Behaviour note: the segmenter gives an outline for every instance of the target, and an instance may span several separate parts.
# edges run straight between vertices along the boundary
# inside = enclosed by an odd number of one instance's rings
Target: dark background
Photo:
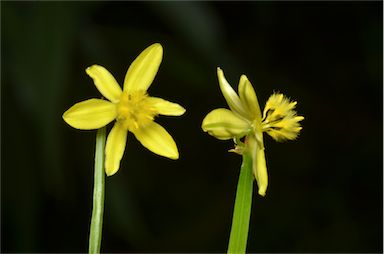
[[[220,66],[231,84],[236,87],[241,74],[246,74],[253,84],[262,108],[272,91],[279,91],[298,101],[297,111],[305,117],[302,134],[296,142],[278,143],[265,135],[266,154],[270,183],[266,198],[254,195],[248,252],[382,252],[383,222],[383,149],[382,2],[85,2],[1,2],[1,252],[87,252],[92,199],[95,132],[74,130],[62,120],[62,113],[76,102],[101,96],[85,72],[85,68],[96,63],[104,66],[112,72],[121,85],[128,66],[144,48],[155,42],[160,42],[164,48],[163,62],[149,93],[181,104],[188,110],[183,117],[160,117],[156,120],[167,128],[178,144],[181,159],[174,161],[155,155],[147,150],[130,133],[119,173],[106,179],[106,195],[102,252],[226,252],[236,187],[241,161],[241,156],[227,152],[232,146],[232,141],[219,141],[203,132],[200,127],[202,119],[212,109],[227,106],[220,92],[215,67]]]

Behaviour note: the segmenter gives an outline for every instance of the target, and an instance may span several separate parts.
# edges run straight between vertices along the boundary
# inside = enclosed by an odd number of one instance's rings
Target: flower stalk
[[[104,156],[106,137],[106,126],[97,131],[96,137],[95,160],[94,182],[93,199],[93,206],[89,238],[89,253],[100,253],[102,234],[103,215],[104,209],[105,183],[105,177],[104,164],[105,156]]]
[[[128,68],[122,88],[110,72],[102,66],[95,64],[89,67],[85,71],[93,80],[96,87],[103,96],[103,99],[93,98],[76,103],[62,114],[64,121],[74,128],[84,130],[97,130],[96,142],[95,161],[93,206],[89,237],[89,253],[100,253],[104,205],[104,189],[105,175],[110,176],[116,174],[119,169],[126,145],[127,133],[131,132],[142,145],[154,153],[175,160],[179,158],[179,153],[175,141],[165,128],[155,122],[155,117],[160,115],[173,116],[179,116],[184,114],[186,110],[181,105],[156,97],[149,96],[148,90],[155,78],[163,58],[163,49],[160,43],[154,43],[140,53]],[[115,123],[106,138],[106,126],[111,122]]]
[[[243,160],[240,172],[237,188],[231,230],[228,248],[228,253],[245,253],[246,249],[249,228],[252,202],[253,185],[252,158],[249,153],[243,153]]]

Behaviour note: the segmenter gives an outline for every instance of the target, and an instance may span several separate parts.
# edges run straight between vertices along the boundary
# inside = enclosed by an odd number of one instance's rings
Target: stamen
[[[276,110],[271,108],[269,109],[268,109],[264,115],[263,119],[261,120],[264,121],[270,114],[274,114],[272,113]]]
[[[148,98],[149,98],[145,91],[141,91],[139,90],[129,94],[126,92],[123,93],[119,102],[117,106],[117,117],[118,121],[122,122],[123,126],[128,130],[133,131],[137,129],[142,128],[146,126],[153,121],[157,113],[156,109]]]
[[[267,133],[273,138],[278,141],[283,141],[289,139],[295,139],[301,129],[299,122],[304,119],[302,116],[297,116],[296,112],[294,109],[297,103],[298,102],[290,102],[288,98],[287,98],[281,94],[273,94],[268,100],[265,107],[264,116],[262,122],[262,130]]]

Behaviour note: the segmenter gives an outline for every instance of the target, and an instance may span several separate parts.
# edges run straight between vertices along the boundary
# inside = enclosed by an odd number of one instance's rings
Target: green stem
[[[102,236],[102,225],[103,221],[104,201],[105,176],[104,165],[104,157],[106,134],[106,126],[97,131],[96,139],[95,158],[94,184],[93,201],[93,206],[91,223],[90,227],[89,244],[89,253],[100,253],[101,240]]]
[[[228,253],[245,253],[246,249],[248,235],[249,225],[251,210],[252,201],[253,185],[252,164],[252,160],[251,155],[247,153],[243,155],[243,160],[239,177],[234,208],[231,231],[230,236],[228,249]]]

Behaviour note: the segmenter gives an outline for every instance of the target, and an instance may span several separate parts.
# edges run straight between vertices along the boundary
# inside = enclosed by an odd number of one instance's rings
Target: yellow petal
[[[178,159],[179,155],[177,147],[172,137],[163,127],[156,123],[153,122],[146,126],[146,127],[135,130],[133,132],[135,136],[140,142],[144,147],[157,154],[172,159]]]
[[[258,176],[257,185],[258,183],[258,194],[262,196],[265,196],[268,184],[268,177],[266,164],[264,148],[257,147],[256,160],[256,172]]]
[[[131,93],[135,91],[140,90],[146,91],[149,87],[153,81],[155,77],[162,60],[163,51],[162,47],[159,43],[155,43],[147,48],[133,61],[128,70],[125,77],[124,84],[124,91]]]
[[[94,80],[94,83],[97,88],[103,96],[112,102],[117,103],[120,99],[121,94],[122,92],[121,87],[120,87],[115,79],[109,71],[103,67],[98,65],[94,65],[86,69],[86,73]]]
[[[253,161],[253,171],[258,187],[258,194],[262,196],[265,196],[268,184],[268,177],[266,164],[265,155],[263,144],[260,144],[254,137],[250,137],[248,140],[251,149]]]
[[[184,114],[186,110],[180,105],[176,103],[173,103],[163,99],[155,97],[149,97],[147,100],[151,105],[157,112],[159,114],[164,115],[175,116],[179,116]]]
[[[123,154],[125,149],[127,136],[127,131],[121,124],[117,122],[112,129],[109,134],[106,142],[105,153],[105,170],[108,177],[114,174],[118,171]]]
[[[116,108],[115,104],[105,100],[97,99],[90,99],[75,104],[63,114],[63,119],[71,126],[78,129],[88,130],[101,128],[106,125],[112,121],[116,118]]]
[[[224,97],[227,102],[227,103],[231,110],[240,115],[246,117],[250,114],[247,114],[246,110],[241,103],[240,99],[239,97],[225,78],[223,71],[219,68],[217,68],[217,72],[220,88]]]
[[[251,128],[250,123],[246,120],[238,116],[231,111],[227,109],[220,108],[214,110],[207,114],[202,123],[202,129],[206,132],[215,137],[223,140],[230,139],[236,137],[240,137],[244,136],[248,132],[249,132]]]
[[[240,79],[238,90],[239,90],[239,94],[240,100],[245,108],[247,108],[250,113],[251,113],[251,116],[259,122],[261,122],[262,117],[261,112],[257,98],[256,94],[252,85],[248,79],[245,75],[242,75]]]

